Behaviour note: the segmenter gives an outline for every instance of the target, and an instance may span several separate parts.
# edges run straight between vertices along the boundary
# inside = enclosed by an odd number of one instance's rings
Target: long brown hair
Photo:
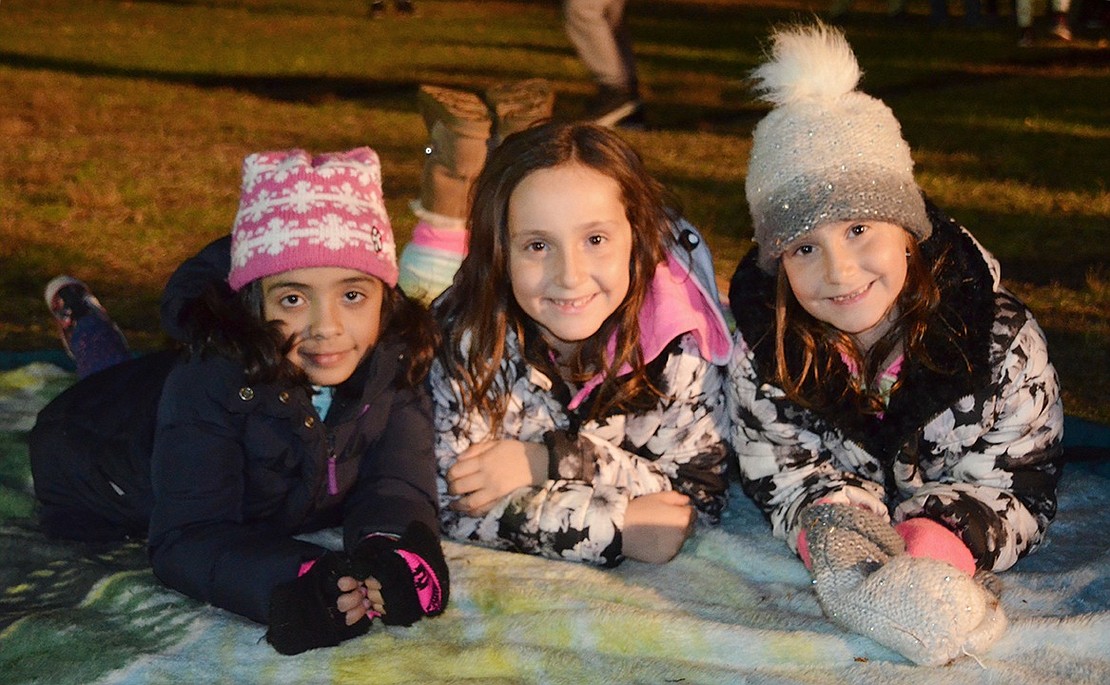
[[[495,432],[499,429],[509,389],[501,385],[503,365],[512,361],[506,358],[506,335],[510,330],[516,335],[526,358],[550,375],[558,375],[541,334],[515,300],[510,285],[508,246],[508,207],[512,193],[523,179],[535,171],[571,164],[583,165],[616,180],[633,234],[629,290],[623,302],[580,349],[577,359],[569,360],[574,381],[592,373],[605,373],[590,412],[591,417],[650,406],[663,394],[649,382],[639,341],[639,314],[657,266],[664,261],[671,240],[667,190],[648,174],[638,154],[613,131],[590,124],[548,123],[510,135],[491,154],[472,191],[468,225],[470,233],[468,253],[454,279],[453,285],[436,304],[436,312],[445,332],[440,357],[448,373],[460,381],[464,406],[488,416]],[[607,360],[607,343],[615,333],[615,355]],[[618,379],[618,371],[627,363],[632,372]]]
[[[866,351],[862,353],[850,335],[808,314],[795,297],[784,269],[780,264],[776,278],[775,337],[775,379],[789,399],[805,407],[823,412],[844,408],[851,412],[874,415],[883,412],[884,402],[874,389],[874,379],[893,350],[900,345],[905,357],[935,368],[924,346],[926,329],[936,322],[934,315],[942,300],[936,276],[945,262],[943,255],[928,265],[916,240],[909,239],[907,250],[907,278],[895,302],[897,316],[889,330]],[[859,371],[858,377],[852,375],[842,360],[843,356],[851,359]]]

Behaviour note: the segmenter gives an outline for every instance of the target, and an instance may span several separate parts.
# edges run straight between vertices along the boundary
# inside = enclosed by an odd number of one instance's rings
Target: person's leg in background
[[[563,7],[566,33],[583,63],[590,72],[597,86],[597,93],[590,106],[586,117],[602,126],[613,126],[636,122],[642,115],[642,104],[639,98],[639,87],[631,41],[624,23],[625,0],[564,0]]]

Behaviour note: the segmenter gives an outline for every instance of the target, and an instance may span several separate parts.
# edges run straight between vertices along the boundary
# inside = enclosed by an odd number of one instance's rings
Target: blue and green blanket
[[[916,667],[865,638],[843,632],[823,617],[805,570],[780,541],[773,539],[763,518],[737,489],[722,527],[699,531],[674,561],[661,567],[632,562],[607,570],[446,542],[445,549],[452,573],[452,602],[445,615],[405,629],[375,625],[368,635],[334,648],[281,657],[263,639],[264,627],[167,590],[151,575],[141,543],[94,546],[51,541],[35,530],[26,437],[38,409],[74,379],[68,372],[47,363],[33,363],[0,373],[0,683],[28,683],[664,683],[1106,683],[1110,681],[1110,461],[1091,457],[1068,465],[1060,486],[1060,512],[1043,547],[1002,576],[1009,631],[989,653],[940,668]]]

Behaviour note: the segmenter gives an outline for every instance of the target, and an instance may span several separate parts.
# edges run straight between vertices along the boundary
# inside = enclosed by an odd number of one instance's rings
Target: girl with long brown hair
[[[854,54],[838,30],[818,25],[777,30],[770,59],[752,74],[773,110],[756,126],[746,184],[757,244],[736,269],[729,297],[738,328],[728,388],[733,425],[731,436],[744,489],[765,513],[775,535],[784,539],[813,572],[818,599],[832,620],[869,636],[918,663],[941,664],[960,655],[986,650],[1007,624],[999,604],[978,572],[1006,570],[1040,542],[1055,512],[1063,416],[1056,374],[1048,360],[1045,338],[1029,310],[1001,285],[998,262],[965,230],[925,199],[913,178],[913,160],[897,120],[886,104],[855,89],[860,73]]]
[[[553,123],[510,135],[491,155],[476,184],[469,217],[470,249],[451,287],[435,305],[446,339],[430,376],[435,403],[443,519],[447,535],[522,552],[615,566],[625,557],[660,563],[674,557],[691,530],[697,514],[716,522],[726,498],[722,367],[731,345],[711,273],[705,274],[707,251],[694,228],[669,213],[664,189],[647,173],[638,155],[613,132],[596,126]]]

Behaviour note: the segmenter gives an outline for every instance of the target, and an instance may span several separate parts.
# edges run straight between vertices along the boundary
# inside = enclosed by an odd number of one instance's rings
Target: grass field
[[[228,229],[236,211],[240,159],[251,151],[295,146],[323,152],[369,143],[383,158],[386,196],[401,244],[415,223],[407,202],[418,195],[424,133],[414,97],[420,82],[479,89],[501,80],[545,76],[557,90],[556,117],[575,118],[592,89],[562,30],[556,1],[417,0],[418,16],[368,19],[363,2],[347,0],[133,0],[3,0],[0,4],[0,331],[0,350],[34,350],[58,345],[40,297],[48,278],[65,271],[88,281],[139,349],[158,346],[157,300],[164,281],[179,261]],[[1110,53],[1089,30],[1071,44],[1044,42],[1018,49],[1011,16],[992,29],[929,28],[924,0],[910,2],[910,22],[891,24],[877,0],[860,0],[844,26],[865,71],[863,87],[892,106],[914,151],[920,185],[1003,261],[1005,281],[1033,307],[1049,336],[1053,358],[1063,378],[1067,412],[1110,422],[1110,190],[1108,186]],[[752,99],[743,76],[758,60],[770,25],[825,9],[807,0],[631,0],[628,11],[648,107],[649,131],[626,133],[655,173],[677,193],[688,217],[708,234],[724,280],[750,244],[750,224],[742,191],[751,129],[766,110]]]

